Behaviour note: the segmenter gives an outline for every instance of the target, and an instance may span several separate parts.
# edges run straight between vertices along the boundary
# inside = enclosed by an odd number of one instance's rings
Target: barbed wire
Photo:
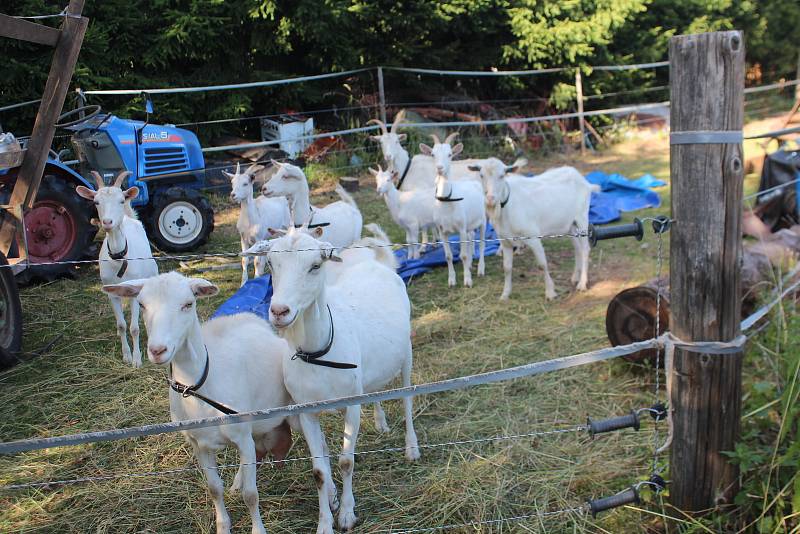
[[[173,469],[132,473],[122,473],[38,482],[30,482],[0,485],[0,490],[15,490],[35,488],[45,488],[91,482],[97,482],[130,478],[143,478],[169,475],[200,470],[200,466],[192,465]],[[421,444],[416,447],[422,449],[430,449],[506,441],[514,441],[524,439],[569,434],[588,430],[588,425],[583,424],[565,428],[516,434],[501,435],[463,440],[456,440],[437,443]],[[248,462],[230,463],[218,465],[217,469],[237,468],[244,466],[279,465],[309,460],[337,458],[340,453],[331,453],[322,455],[314,455],[278,460],[262,460],[254,462]],[[386,453],[402,452],[406,450],[406,446],[399,446],[352,452],[355,456],[359,456]]]
[[[53,18],[72,17],[76,17],[68,12],[68,7],[65,7],[62,11],[56,14],[41,15],[29,16],[13,16],[11,17],[17,19],[34,20],[40,20]]]

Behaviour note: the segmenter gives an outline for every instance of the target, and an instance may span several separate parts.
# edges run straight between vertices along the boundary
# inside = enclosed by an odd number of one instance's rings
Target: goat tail
[[[589,187],[590,191],[593,192],[601,192],[602,188],[602,186],[598,184],[591,184],[590,182]]]
[[[339,184],[336,185],[335,191],[339,196],[342,201],[348,204],[357,209],[359,208],[352,196]]]
[[[360,240],[361,245],[371,246],[377,262],[382,263],[393,270],[397,269],[398,265],[396,257],[393,252],[391,246],[391,242],[388,236],[378,224],[371,223],[364,226],[375,237],[365,237]]]

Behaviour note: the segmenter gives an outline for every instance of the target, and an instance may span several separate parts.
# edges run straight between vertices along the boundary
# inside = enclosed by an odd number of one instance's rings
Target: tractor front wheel
[[[155,196],[152,210],[148,218],[149,235],[159,249],[169,251],[180,252],[191,251],[204,244],[207,240],[214,227],[214,216],[212,207],[208,200],[195,190],[176,187],[172,187],[163,192],[158,192]]]
[[[20,350],[22,343],[22,315],[20,299],[17,284],[13,272],[9,267],[5,256],[0,253],[0,369],[4,369],[14,365],[19,362],[15,355]]]

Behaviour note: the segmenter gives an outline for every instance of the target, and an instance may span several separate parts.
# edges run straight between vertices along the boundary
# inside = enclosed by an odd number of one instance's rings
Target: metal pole
[[[377,66],[377,76],[378,82],[380,114],[381,120],[385,124],[387,120],[386,111],[386,106],[384,84],[383,74],[383,70],[381,66]]]

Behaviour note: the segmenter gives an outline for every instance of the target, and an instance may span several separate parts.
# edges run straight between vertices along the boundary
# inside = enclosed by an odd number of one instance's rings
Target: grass
[[[422,460],[409,465],[400,453],[359,456],[355,478],[357,532],[428,527],[542,512],[579,505],[588,498],[610,495],[649,475],[652,438],[649,419],[640,432],[626,431],[591,439],[581,433],[423,450]],[[624,241],[604,242],[592,252],[589,292],[579,294],[568,291],[573,259],[569,241],[556,240],[544,243],[560,298],[545,303],[543,281],[530,252],[515,259],[514,292],[510,303],[499,303],[503,273],[499,257],[488,258],[486,277],[477,279],[473,289],[446,288],[446,270],[439,269],[413,281],[408,290],[413,306],[415,382],[420,383],[536,361],[607,346],[604,323],[606,304],[619,291],[654,277],[656,266],[656,240],[649,231],[643,243]],[[76,278],[26,288],[22,292],[26,328],[25,350],[32,352],[57,337],[53,350],[0,375],[0,441],[144,424],[169,420],[164,370],[149,364],[138,370],[123,365],[110,307],[100,291],[96,267],[82,268]],[[653,372],[617,360],[542,376],[415,399],[416,426],[421,444],[545,430],[625,413],[653,403]],[[192,470],[177,474],[0,492],[0,532],[214,532],[213,508],[200,472]],[[114,474],[160,471],[196,465],[180,435],[166,435],[0,457],[0,484]],[[261,467],[258,473],[262,515],[270,532],[311,532],[316,526],[317,498],[309,464],[295,461],[280,469]],[[581,160],[575,154],[531,161],[533,171],[565,163],[636,177],[646,172],[668,180],[668,146],[662,134],[621,144]],[[481,532],[645,532],[659,528],[661,507],[655,505],[655,513],[633,509],[619,509],[596,518],[566,515],[482,527]],[[365,417],[357,450],[403,445],[400,403],[390,402],[385,407],[393,433],[379,436]],[[356,198],[367,222],[378,222],[399,242],[404,234],[392,222],[366,175]],[[235,211],[217,198],[217,225],[206,252],[236,251]],[[205,318],[238,288],[239,271],[214,271],[203,275],[221,287],[220,297],[204,300],[199,310]],[[237,533],[249,529],[247,510],[238,495],[226,499]],[[335,451],[341,438],[341,416],[323,418]],[[663,208],[636,213],[641,217],[669,212],[669,187],[662,190]],[[319,187],[314,201],[323,204],[333,199],[330,187]],[[306,456],[306,446],[298,435],[290,456]],[[235,470],[225,469],[222,476],[229,486]],[[236,462],[235,454],[228,450],[221,462]],[[163,261],[162,272],[179,265]]]

